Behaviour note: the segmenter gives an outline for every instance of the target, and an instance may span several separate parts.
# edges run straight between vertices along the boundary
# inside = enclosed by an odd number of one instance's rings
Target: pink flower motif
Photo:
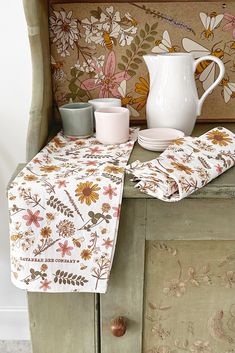
[[[63,245],[63,243],[59,243],[59,247],[61,247],[56,250],[57,252],[61,252],[62,257],[64,257],[66,255],[71,256],[71,251],[69,250],[73,250],[73,247],[69,246],[68,247],[68,242],[67,239],[64,243]]]
[[[114,96],[114,97],[119,96],[118,88],[120,84],[123,80],[130,80],[130,75],[126,71],[122,71],[115,74],[116,66],[116,57],[114,51],[112,51],[108,54],[106,62],[103,67],[95,67],[96,75],[94,78],[87,79],[82,82],[81,87],[86,90],[91,91],[97,88],[100,88],[99,96],[100,98]]]
[[[91,161],[88,161],[84,163],[88,166],[96,166],[98,162],[99,161],[93,161],[95,160]]]
[[[105,190],[103,194],[104,195],[108,195],[110,200],[112,200],[113,195],[114,196],[117,196],[117,193],[115,192],[117,189],[115,186],[113,189],[109,183],[108,187],[104,186],[103,189]]]
[[[89,148],[91,154],[95,154],[98,153],[98,154],[104,150],[100,149],[97,145],[96,147],[93,147]]]
[[[121,205],[117,206],[119,207],[112,207],[112,208],[115,212],[114,211],[113,217],[115,217],[119,218],[120,216],[121,209]]]
[[[113,246],[113,240],[112,240],[108,237],[107,239],[103,239],[104,243],[101,245],[104,246],[107,250],[110,246],[111,249]]]
[[[43,291],[48,291],[46,290],[50,289],[52,288],[48,285],[53,281],[48,281],[46,278],[44,281],[40,281],[41,284],[40,289],[43,289]]]
[[[218,164],[214,167],[216,167],[216,171],[219,173],[222,173],[223,172],[223,168]]]
[[[235,39],[235,16],[232,15],[228,13],[224,13],[224,19],[228,21],[227,22],[223,27],[223,31],[227,31],[232,30],[232,34]]]
[[[65,187],[66,187],[66,183],[68,183],[64,180],[59,180],[55,183],[58,184],[58,188]]]
[[[36,227],[40,227],[39,221],[42,221],[43,219],[43,218],[39,216],[40,211],[38,209],[34,214],[31,210],[27,209],[28,214],[23,216],[22,218],[27,221],[26,224],[28,226],[29,226],[33,223]]]

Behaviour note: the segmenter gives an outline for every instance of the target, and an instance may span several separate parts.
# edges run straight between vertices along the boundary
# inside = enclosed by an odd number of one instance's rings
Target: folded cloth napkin
[[[87,139],[74,139],[65,137],[61,132],[22,170],[12,183],[8,193],[10,216],[11,274],[12,281],[17,287],[31,291],[64,292],[76,291],[81,292],[95,292],[102,293],[106,292],[109,275],[113,259],[116,241],[122,196],[124,176],[124,170],[136,139],[138,129],[130,129],[130,138],[128,142],[118,145],[102,145],[97,142],[94,137]]]
[[[235,164],[235,135],[230,131],[222,127],[217,127],[197,138],[189,137],[180,138],[174,141],[158,158],[142,163],[138,160],[126,167],[126,172],[134,176],[133,181],[139,181],[135,186],[143,192],[167,202],[178,201],[186,197],[205,185]]]

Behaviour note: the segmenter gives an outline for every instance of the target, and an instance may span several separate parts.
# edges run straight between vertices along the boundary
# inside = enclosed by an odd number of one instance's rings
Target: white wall
[[[0,339],[29,339],[26,296],[24,291],[18,289],[11,284],[10,277],[9,245],[8,222],[8,213],[5,193],[7,184],[18,163],[25,161],[25,146],[29,112],[31,97],[31,60],[27,34],[27,28],[24,16],[22,0],[9,0],[1,3],[0,26],[0,43],[1,47],[0,64]]]

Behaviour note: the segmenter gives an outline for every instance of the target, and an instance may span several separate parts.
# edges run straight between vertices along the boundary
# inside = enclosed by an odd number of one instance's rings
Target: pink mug
[[[100,143],[105,144],[119,144],[128,141],[129,137],[129,109],[122,107],[108,107],[104,108],[101,108],[95,111],[96,131],[96,138]]]

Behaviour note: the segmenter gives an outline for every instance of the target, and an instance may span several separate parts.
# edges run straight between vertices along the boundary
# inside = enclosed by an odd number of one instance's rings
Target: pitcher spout
[[[156,72],[156,67],[157,55],[144,55],[143,58],[145,62],[149,72],[150,82],[150,89],[152,85],[153,84]]]

